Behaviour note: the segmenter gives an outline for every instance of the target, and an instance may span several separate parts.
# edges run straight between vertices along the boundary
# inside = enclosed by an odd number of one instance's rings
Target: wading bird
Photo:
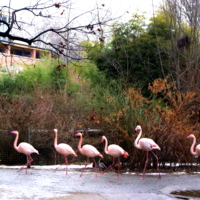
[[[67,156],[71,154],[77,157],[77,155],[72,148],[72,147],[67,144],[63,143],[57,144],[57,136],[58,138],[57,134],[58,136],[57,131],[57,129],[54,129],[55,136],[54,141],[54,146],[57,152],[64,156],[65,161],[66,162],[62,164],[55,169],[53,170],[57,170],[61,165],[66,165],[66,176],[68,173],[68,161]]]
[[[138,125],[135,129],[135,131],[140,131],[134,143],[134,145],[137,149],[141,149],[146,151],[146,160],[144,168],[142,178],[140,179],[144,179],[144,176],[146,169],[148,161],[148,155],[149,151],[155,156],[157,164],[157,169],[159,176],[158,174],[158,178],[161,178],[159,167],[158,158],[153,152],[153,150],[160,150],[160,148],[152,139],[146,138],[141,138],[140,140],[140,138],[142,134],[142,129],[140,125]]]
[[[104,160],[100,158],[98,162],[96,162],[96,166],[99,170],[103,171],[108,168],[107,167],[104,163]],[[93,162],[92,167],[95,168],[95,162]]]
[[[16,137],[14,143],[14,149],[20,153],[22,153],[26,155],[27,159],[27,163],[23,166],[20,169],[20,170],[24,168],[26,165],[26,173],[24,174],[27,174],[27,170],[28,166],[32,161],[33,163],[33,160],[31,156],[32,153],[36,153],[39,154],[37,150],[31,145],[29,143],[23,142],[21,142],[17,147],[17,144],[19,136],[19,132],[17,131],[12,131],[11,133],[16,135]]]
[[[200,144],[197,145],[196,148],[195,147],[196,141],[196,137],[192,134],[188,136],[187,135],[187,139],[188,139],[192,138],[193,140],[193,142],[190,149],[191,154],[195,156],[199,156],[200,154]],[[195,152],[194,149],[194,147],[195,148]]]
[[[120,156],[124,156],[126,159],[129,155],[128,152],[127,152],[118,145],[114,144],[112,144],[108,146],[108,142],[106,137],[104,135],[101,140],[101,142],[104,142],[105,140],[105,146],[104,151],[107,155],[111,155],[113,158],[113,162],[107,169],[102,172],[103,175],[108,169],[109,169],[115,165],[114,163],[116,158],[117,159],[118,157],[118,165],[117,172],[118,170],[117,177],[115,178],[119,178],[120,166]]]
[[[77,133],[76,135],[75,133],[75,137],[79,137],[78,136],[80,137],[78,145],[78,149],[81,154],[87,156],[86,164],[85,164],[84,168],[83,168],[81,173],[80,176],[81,177],[85,169],[88,164],[89,160],[89,158],[93,158],[93,159],[95,166],[95,170],[96,174],[95,177],[97,177],[97,164],[94,158],[94,157],[98,156],[102,158],[104,157],[102,155],[94,146],[87,144],[83,146],[81,146],[82,144],[82,135],[81,133]]]

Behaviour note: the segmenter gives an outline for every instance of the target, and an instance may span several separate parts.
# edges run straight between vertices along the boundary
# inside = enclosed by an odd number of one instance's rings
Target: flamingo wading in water
[[[104,151],[107,155],[111,155],[113,158],[113,162],[107,169],[102,172],[103,175],[108,169],[109,169],[114,166],[114,162],[117,157],[118,159],[118,174],[116,178],[119,178],[120,166],[120,156],[124,156],[126,159],[129,155],[128,152],[127,152],[118,145],[114,144],[112,144],[108,146],[108,142],[106,137],[104,136],[102,136],[101,142],[104,142],[105,140],[105,144]]]
[[[57,131],[57,129],[54,129],[55,136],[54,141],[54,146],[57,152],[64,156],[65,161],[66,162],[62,164],[55,169],[53,170],[57,170],[61,165],[66,165],[66,176],[68,173],[68,161],[67,156],[71,154],[77,157],[77,155],[72,148],[72,147],[67,144],[63,143],[57,144],[57,136],[58,138],[57,134],[58,136]]]
[[[97,165],[95,160],[94,157],[98,156],[102,158],[104,157],[102,155],[94,146],[87,144],[83,146],[81,146],[82,144],[82,135],[81,133],[77,133],[76,135],[75,133],[75,137],[79,137],[78,136],[80,137],[78,145],[78,149],[81,154],[87,156],[86,164],[85,165],[80,175],[80,177],[81,177],[85,169],[88,164],[89,160],[89,158],[93,158],[94,163],[95,165],[95,169],[96,173],[95,177],[97,177]]]
[[[32,161],[33,163],[33,160],[31,156],[32,153],[36,153],[39,154],[38,151],[39,150],[36,150],[33,146],[28,143],[24,142],[21,142],[17,147],[17,144],[19,136],[19,132],[17,131],[12,131],[11,133],[16,135],[16,137],[13,145],[15,150],[26,155],[27,157],[27,163],[23,166],[20,168],[20,170],[24,168],[26,165],[26,173],[24,174],[27,174],[27,170],[28,166]]]
[[[196,148],[195,147],[196,141],[196,137],[192,134],[188,136],[187,135],[187,139],[188,139],[192,138],[193,140],[193,142],[190,149],[191,154],[195,156],[199,156],[200,154],[200,144],[197,145]],[[195,152],[194,149],[194,147],[195,148]]]
[[[141,149],[146,151],[146,160],[144,168],[142,178],[140,179],[144,179],[144,176],[146,169],[148,161],[148,155],[149,151],[155,156],[157,163],[157,169],[159,176],[158,174],[158,178],[161,178],[159,167],[158,158],[153,152],[153,150],[158,149],[156,150],[160,150],[160,148],[152,139],[146,138],[141,138],[140,140],[140,138],[142,134],[142,129],[140,125],[138,125],[135,129],[135,131],[138,131],[139,129],[139,133],[134,143],[134,145],[137,149]]]

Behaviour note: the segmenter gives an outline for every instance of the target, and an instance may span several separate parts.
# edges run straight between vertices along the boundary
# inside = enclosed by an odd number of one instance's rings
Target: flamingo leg
[[[158,178],[161,178],[159,166],[158,157],[155,155],[156,154],[152,152],[154,151],[151,151],[154,156],[155,156],[157,165]]]
[[[144,176],[146,169],[148,161],[148,150],[146,153],[146,159],[144,168],[142,177],[140,178],[143,179],[144,179]]]
[[[66,156],[65,158],[66,170],[66,176],[68,173],[68,160]]]
[[[85,171],[86,167],[87,166],[89,161],[89,156],[86,161],[86,163],[83,169],[82,170],[81,174],[80,175],[81,178],[84,171]]]
[[[112,167],[114,166],[114,160],[115,160],[113,156],[113,163],[100,174],[103,174],[107,171]]]
[[[65,160],[65,163],[64,163],[60,165],[56,168],[53,170],[57,170],[60,166],[65,165],[66,165],[66,176],[68,173],[68,160],[66,156],[64,156]]]
[[[33,160],[31,156],[29,155],[27,155],[27,163],[20,168],[21,171],[24,167],[25,168],[26,165],[26,170],[25,174],[27,174],[28,165],[32,162],[33,162]]]
[[[113,164],[112,163],[109,167],[104,170],[101,174],[103,174],[112,167],[115,165]]]
[[[117,175],[118,173],[117,177],[114,178],[119,178],[120,170],[120,159],[118,157],[118,171]]]
[[[95,166],[95,178],[97,178],[97,164],[94,158],[93,159]]]

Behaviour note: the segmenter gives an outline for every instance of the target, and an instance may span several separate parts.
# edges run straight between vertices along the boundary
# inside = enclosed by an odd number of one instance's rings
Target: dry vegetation
[[[149,88],[155,96],[150,101],[141,95],[140,91],[131,88],[124,93],[126,102],[123,106],[117,107],[117,111],[108,114],[103,106],[99,108],[92,107],[89,112],[84,111],[82,105],[77,104],[74,98],[68,97],[67,101],[64,101],[61,95],[56,93],[52,94],[42,94],[38,92],[33,97],[24,99],[20,98],[12,98],[5,95],[1,95],[0,102],[0,123],[1,129],[0,151],[1,159],[3,164],[24,164],[25,156],[20,154],[13,149],[13,145],[14,137],[9,132],[17,129],[20,133],[20,141],[28,141],[38,149],[41,155],[33,155],[36,164],[56,164],[62,162],[63,158],[55,152],[53,145],[54,134],[52,130],[57,127],[59,136],[58,141],[70,144],[77,152],[78,139],[73,137],[77,130],[87,127],[95,128],[101,130],[97,133],[86,131],[84,133],[84,143],[89,143],[97,147],[103,154],[103,145],[100,141],[102,134],[107,136],[109,143],[115,143],[121,145],[131,156],[127,159],[122,159],[122,163],[134,170],[142,170],[145,159],[145,152],[138,150],[133,147],[133,143],[137,135],[134,129],[137,124],[141,125],[143,129],[143,137],[147,137],[151,138],[161,147],[161,151],[156,152],[159,158],[162,170],[172,169],[173,164],[179,163],[183,166],[193,170],[198,170],[190,164],[198,161],[189,151],[192,141],[185,138],[190,134],[194,134],[197,138],[197,141],[200,141],[199,131],[200,127],[199,123],[200,111],[199,105],[200,97],[195,91],[184,93],[177,91],[173,83],[168,83],[168,79],[162,80],[158,78]],[[70,155],[70,162],[82,162],[85,158],[80,155],[77,159]],[[106,97],[107,102],[114,104],[116,98]],[[105,163],[111,162],[110,156],[105,156]],[[162,100],[158,98],[158,95],[162,96]]]
[[[148,85],[155,97],[151,101],[142,96],[141,93],[133,88],[130,88],[125,94],[129,102],[120,109],[116,113],[112,113],[108,116],[103,117],[104,122],[111,127],[115,127],[115,129],[109,129],[112,134],[107,133],[110,140],[122,145],[130,154],[128,162],[124,159],[123,162],[127,162],[130,168],[136,170],[142,170],[145,160],[145,152],[138,150],[133,147],[133,143],[137,135],[134,130],[136,124],[140,124],[143,129],[143,133],[142,137],[147,137],[152,139],[161,147],[161,151],[156,152],[159,158],[162,170],[170,169],[177,170],[177,168],[172,168],[173,165],[177,164],[181,165],[178,169],[186,168],[190,170],[197,170],[198,161],[199,160],[190,154],[190,147],[193,141],[185,139],[188,135],[192,134],[196,135],[197,141],[200,141],[200,137],[199,133],[200,127],[199,120],[200,122],[199,107],[200,97],[196,91],[191,91],[186,93],[182,93],[176,90],[174,83],[168,81],[168,76],[165,80],[159,79],[154,81],[152,85]],[[108,100],[114,103],[114,99],[109,98]],[[162,96],[162,100],[158,98],[158,95]],[[195,166],[190,163],[197,163]],[[155,160],[152,161],[155,165]]]

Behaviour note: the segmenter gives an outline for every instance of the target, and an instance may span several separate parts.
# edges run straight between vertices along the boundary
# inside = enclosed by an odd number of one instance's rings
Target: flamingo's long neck
[[[142,134],[142,129],[141,128],[139,129],[140,131],[134,143],[134,146],[139,149],[141,149],[140,145],[139,144],[139,140]]]
[[[105,143],[104,151],[107,155],[108,153],[108,142],[106,137],[104,137]]]
[[[190,151],[192,155],[197,155],[197,152],[194,151],[195,146],[196,142],[196,138],[197,137],[193,136],[193,142],[191,146]]]
[[[54,131],[55,135],[54,142],[54,146],[56,149],[57,145],[57,131]]]
[[[19,134],[17,132],[15,139],[13,146],[14,146],[14,149],[18,150],[17,141],[18,143]]]
[[[80,153],[82,152],[82,148],[81,147],[83,138],[82,140],[82,134],[80,134],[80,137],[78,145],[78,149]]]

